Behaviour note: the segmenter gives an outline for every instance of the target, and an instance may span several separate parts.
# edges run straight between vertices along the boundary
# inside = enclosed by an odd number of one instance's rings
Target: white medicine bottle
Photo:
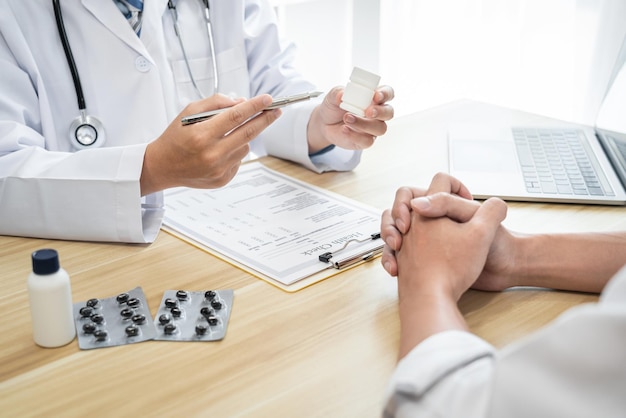
[[[59,259],[57,251],[53,249],[41,249],[32,253],[32,271],[28,278],[27,284],[32,321],[33,339],[36,344],[43,347],[58,347],[68,344],[75,338],[76,332],[73,315],[70,279],[66,271],[60,267]]]

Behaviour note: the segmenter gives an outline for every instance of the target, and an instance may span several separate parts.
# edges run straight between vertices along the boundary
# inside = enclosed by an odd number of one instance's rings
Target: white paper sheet
[[[283,284],[288,285],[332,267],[318,258],[321,253],[334,252],[333,260],[356,254],[363,254],[380,249],[383,244],[381,239],[370,239],[371,235],[380,232],[380,211],[345,197],[291,178],[269,169],[259,163],[250,163],[242,166],[233,180],[223,188],[207,190],[180,188],[169,191],[165,197],[166,212],[164,224],[178,233]]]

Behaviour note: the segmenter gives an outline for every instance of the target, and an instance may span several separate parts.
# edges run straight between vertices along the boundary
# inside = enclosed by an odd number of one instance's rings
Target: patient
[[[392,208],[383,213],[381,232],[386,245],[381,261],[388,273],[398,277],[399,311],[401,331],[398,365],[389,385],[384,415],[388,417],[421,416],[450,417],[625,417],[626,405],[626,269],[619,269],[626,264],[626,232],[528,235],[511,232],[500,224],[506,218],[507,205],[494,197],[481,204],[471,199],[471,194],[460,181],[445,174],[437,174],[428,189],[400,188]],[[583,292],[602,292],[598,303],[582,305],[572,308],[548,326],[511,345],[499,350],[471,333],[457,306],[458,299],[469,288],[490,291],[500,291],[514,286],[535,286]]]

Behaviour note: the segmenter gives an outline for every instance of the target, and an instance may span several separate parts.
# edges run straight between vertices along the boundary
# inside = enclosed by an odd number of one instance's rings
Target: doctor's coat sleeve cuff
[[[399,362],[390,382],[385,399],[384,417],[416,417],[423,416],[454,417],[480,417],[485,416],[488,402],[490,398],[491,383],[494,365],[495,348],[483,340],[470,333],[453,330],[436,334],[423,341]]]
[[[0,166],[0,202],[0,234],[29,237],[86,241],[141,243],[151,242],[155,239],[163,216],[163,205],[159,194],[142,199],[140,189],[140,177],[146,144],[123,147],[110,147],[84,150],[74,153],[50,152],[38,147],[27,147],[3,157]],[[12,166],[20,169],[10,171],[10,165],[1,166],[8,160],[12,160]]]
[[[135,202],[137,203],[126,205],[123,203],[119,207],[127,207],[128,213],[121,212],[118,222],[121,227],[119,232],[121,241],[135,243],[151,243],[156,239],[161,227],[165,211],[163,193],[161,192],[154,193],[141,198],[141,191],[137,192],[137,187],[124,188],[123,193],[128,195],[120,196],[120,202]],[[127,147],[123,155],[120,165],[120,170],[128,170],[128,173],[120,172],[120,177],[133,177],[137,179],[137,184],[139,185],[146,145],[142,144],[143,145]],[[136,171],[136,167],[140,167],[138,174]]]
[[[362,151],[355,151],[335,147],[330,151],[317,155],[309,156],[307,137],[307,128],[311,114],[314,108],[320,103],[316,100],[289,106],[283,110],[283,115],[263,133],[263,141],[268,154],[280,158],[295,162],[315,172],[320,173],[327,171],[348,171],[354,169],[360,162]]]

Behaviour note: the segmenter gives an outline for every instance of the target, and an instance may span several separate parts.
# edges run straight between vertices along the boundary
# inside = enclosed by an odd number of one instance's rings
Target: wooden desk
[[[399,333],[395,279],[388,277],[377,260],[358,267],[293,294],[283,292],[163,232],[152,245],[103,244],[0,237],[0,274],[3,290],[0,300],[0,410],[2,416],[127,416],[372,417],[379,417],[386,383],[395,366]],[[154,316],[164,290],[235,289],[235,300],[226,339],[212,343],[150,342],[81,352],[76,341],[57,349],[41,349],[32,342],[26,287],[31,252],[44,246],[59,250],[62,266],[71,274],[74,301],[109,297],[142,285]],[[445,127],[456,122],[501,120],[532,121],[538,117],[481,104],[462,101],[392,121],[388,134],[378,140],[373,148],[364,153],[361,165],[354,172],[317,175],[289,163],[271,158],[261,160],[267,166],[382,209],[391,204],[396,189],[402,185],[427,185],[436,171],[446,171]],[[468,292],[459,303],[473,331],[498,347],[512,341],[547,323],[570,306],[596,300],[595,295],[528,289],[516,289],[501,293]],[[512,203],[506,225],[520,231],[570,231],[626,229],[625,208]]]

